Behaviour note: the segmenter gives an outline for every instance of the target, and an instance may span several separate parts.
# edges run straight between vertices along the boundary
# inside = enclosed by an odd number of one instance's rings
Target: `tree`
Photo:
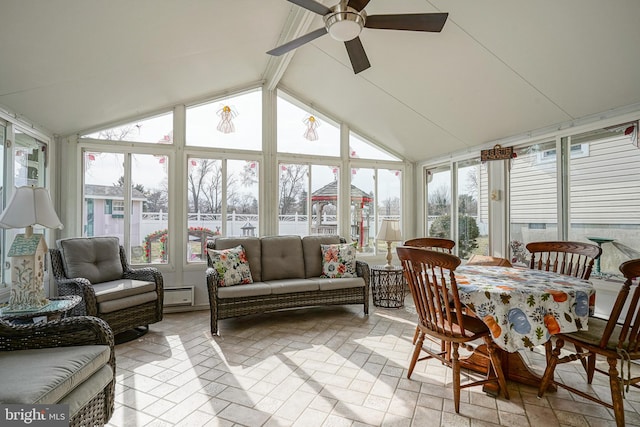
[[[139,126],[137,125],[130,124],[116,128],[104,130],[99,132],[98,137],[99,139],[119,141],[126,140],[128,136],[135,132],[139,132]]]
[[[236,196],[230,202],[229,208],[232,209],[238,213],[245,214],[258,214],[258,201],[254,196],[249,193],[244,193]]]
[[[281,165],[280,175],[279,202],[279,210],[281,215],[288,215],[295,214],[299,206],[302,194],[305,189],[304,183],[308,173],[308,169],[307,165],[295,164]]]
[[[197,212],[202,211],[203,207],[201,204],[200,197],[203,191],[207,177],[214,167],[214,164],[218,161],[207,159],[196,160],[196,164],[193,169],[189,171],[187,179],[188,181],[188,190],[190,194],[190,201],[192,205],[191,207],[193,212]]]
[[[428,192],[428,215],[433,216],[444,215],[449,214],[450,205],[451,205],[450,193],[445,186],[442,185]]]
[[[476,216],[478,211],[478,204],[475,198],[470,194],[460,194],[458,197],[458,212],[462,214],[468,215],[472,215]]]
[[[124,176],[120,176],[117,181],[112,185],[115,187],[120,187],[120,188],[124,187]],[[144,185],[140,184],[136,184],[132,186],[132,188],[141,192],[141,193],[145,193]]]
[[[458,219],[458,254],[460,258],[467,258],[478,246],[476,239],[479,237],[480,233],[475,218],[467,215],[460,215]],[[430,227],[429,236],[444,238],[450,238],[451,223],[451,219],[450,215],[444,215],[437,218]]]
[[[168,201],[167,192],[160,190],[155,191],[148,191],[145,193],[146,201],[144,202],[143,211],[148,212],[168,212]]]
[[[399,197],[395,196],[396,197],[390,197],[385,199],[380,202],[379,211],[380,214],[389,216],[390,215],[399,215],[400,211],[400,201]]]

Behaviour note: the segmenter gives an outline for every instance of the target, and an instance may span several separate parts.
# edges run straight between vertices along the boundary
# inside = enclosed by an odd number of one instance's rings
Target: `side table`
[[[402,267],[398,266],[394,266],[387,268],[383,265],[375,265],[370,267],[372,294],[373,292],[373,305],[386,308],[399,308],[404,306],[405,288],[405,281]]]
[[[18,323],[34,323],[45,320],[47,321],[56,320],[64,317],[77,305],[81,302],[81,297],[74,295],[72,296],[62,296],[49,299],[49,304],[39,309],[33,310],[12,311],[5,307],[0,308],[0,319]]]

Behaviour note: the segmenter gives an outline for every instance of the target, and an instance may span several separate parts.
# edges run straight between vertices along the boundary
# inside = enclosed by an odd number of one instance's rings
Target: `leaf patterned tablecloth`
[[[590,281],[539,270],[485,266],[462,266],[455,270],[456,280],[461,301],[487,324],[497,345],[509,352],[513,352],[523,348],[532,348],[545,342],[554,334],[586,330],[588,317],[593,312],[595,301],[595,289]]]

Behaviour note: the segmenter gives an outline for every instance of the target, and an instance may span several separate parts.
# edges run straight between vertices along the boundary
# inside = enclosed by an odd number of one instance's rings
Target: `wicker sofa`
[[[363,304],[364,313],[368,315],[369,301],[369,268],[366,262],[356,261],[356,278],[321,278],[322,270],[322,259],[321,244],[341,244],[341,237],[332,235],[321,236],[285,236],[218,238],[207,243],[207,249],[227,249],[242,245],[246,253],[253,283],[226,287],[218,286],[218,275],[209,256],[206,277],[211,313],[211,333],[215,335],[218,331],[218,320],[223,319],[284,309],[322,305]]]
[[[0,404],[20,404],[27,407],[34,404],[69,404],[69,426],[102,426],[108,422],[114,409],[115,365],[114,339],[111,330],[103,320],[93,317],[79,316],[40,324],[16,325],[0,320]]]

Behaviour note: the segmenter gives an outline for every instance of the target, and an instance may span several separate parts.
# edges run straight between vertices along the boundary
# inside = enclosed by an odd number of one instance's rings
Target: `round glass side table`
[[[373,295],[373,305],[385,308],[399,308],[404,306],[405,290],[405,282],[402,266],[393,266],[389,269],[383,265],[375,265],[370,267],[372,293]]]
[[[48,304],[38,309],[30,310],[10,310],[7,306],[0,308],[0,319],[18,323],[30,323],[38,321],[47,321],[56,320],[65,317],[74,307],[80,303],[82,297],[73,295],[74,296],[63,296],[50,298]]]

